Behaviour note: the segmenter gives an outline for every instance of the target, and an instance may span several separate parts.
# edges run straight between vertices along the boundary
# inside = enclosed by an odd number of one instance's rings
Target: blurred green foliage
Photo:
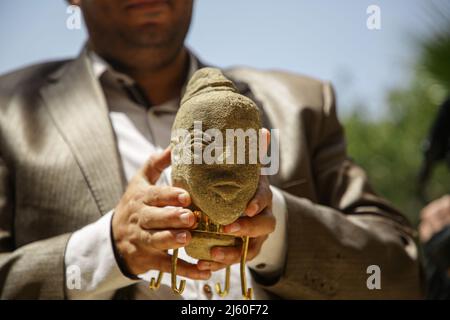
[[[424,204],[419,199],[417,195],[417,178],[422,159],[422,144],[428,133],[439,106],[450,93],[450,27],[422,42],[419,47],[421,51],[413,77],[407,88],[392,90],[388,95],[388,109],[387,116],[377,121],[370,121],[364,117],[364,106],[356,107],[352,115],[343,120],[348,140],[349,155],[366,170],[376,192],[389,200],[398,208],[407,215],[412,223],[417,224],[420,211]],[[436,167],[427,189],[429,198],[434,199],[450,192],[450,169],[443,163]]]

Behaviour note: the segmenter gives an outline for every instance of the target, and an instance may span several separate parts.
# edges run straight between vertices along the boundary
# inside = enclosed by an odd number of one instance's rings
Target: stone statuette
[[[197,71],[189,81],[172,129],[172,182],[174,186],[181,187],[189,192],[193,203],[191,208],[198,218],[196,229],[191,231],[192,239],[189,245],[185,247],[187,254],[196,259],[211,260],[210,249],[217,246],[242,246],[241,269],[242,292],[245,298],[251,298],[252,291],[246,288],[245,263],[249,237],[236,237],[222,232],[222,226],[230,224],[237,220],[242,214],[255,193],[258,185],[261,167],[257,158],[259,133],[261,129],[260,113],[257,106],[252,100],[238,93],[233,83],[222,74],[220,70],[212,68],[205,68]],[[176,285],[176,261],[177,250],[174,250],[172,265],[172,288],[179,293],[184,287],[183,281],[179,289]],[[216,285],[217,292],[224,297],[228,291],[230,270],[228,266],[226,273],[225,290],[221,290],[220,284]],[[245,136],[239,141],[239,134],[253,132],[255,136]]]

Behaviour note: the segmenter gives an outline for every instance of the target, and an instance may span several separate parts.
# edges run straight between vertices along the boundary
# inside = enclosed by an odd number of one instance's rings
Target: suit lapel
[[[100,213],[104,214],[114,208],[123,193],[125,181],[112,127],[109,118],[107,105],[101,88],[98,81],[94,77],[86,53],[85,51],[77,59],[65,65],[58,73],[53,75],[49,84],[42,89],[41,93],[47,107],[58,129],[73,153],[76,160],[97,203]]]

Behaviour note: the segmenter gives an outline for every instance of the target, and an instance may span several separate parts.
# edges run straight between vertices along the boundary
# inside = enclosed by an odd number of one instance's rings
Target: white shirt
[[[65,259],[66,270],[74,266],[80,271],[80,288],[70,289],[66,288],[68,299],[110,299],[118,289],[135,284],[134,299],[223,299],[213,290],[217,281],[224,286],[225,270],[214,272],[209,280],[203,281],[186,279],[186,287],[182,296],[172,292],[169,272],[165,273],[160,288],[155,291],[148,288],[149,279],[158,276],[158,270],[152,270],[140,276],[141,281],[130,279],[122,274],[115,259],[112,245],[111,230],[112,210],[95,222],[73,233],[66,248]],[[123,85],[132,85],[133,81],[128,77],[113,70],[103,59],[91,52],[89,56],[94,76],[101,81],[109,109],[109,114],[116,137],[120,156],[127,180],[129,181],[152,154],[163,151],[169,144],[172,126],[179,104],[178,98],[158,106],[153,106],[148,110],[134,101],[126,93]],[[283,195],[277,188],[271,187],[273,194],[273,212],[277,222],[275,230],[264,243],[258,256],[246,265],[262,276],[280,271],[285,263],[287,236],[287,209]],[[231,265],[230,291],[225,299],[242,299],[241,293],[239,264]],[[255,282],[247,267],[248,285],[254,289],[254,299],[266,299],[269,295]],[[170,184],[170,167],[163,172],[158,184]],[[188,80],[198,68],[196,59],[191,55]],[[197,261],[185,253],[184,249],[179,249],[179,258],[191,262]]]

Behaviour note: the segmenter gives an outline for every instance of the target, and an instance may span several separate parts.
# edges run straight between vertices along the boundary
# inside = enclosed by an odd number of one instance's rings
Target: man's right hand
[[[165,272],[171,272],[171,256],[166,251],[186,246],[191,240],[190,230],[196,225],[196,219],[191,210],[187,209],[191,202],[189,194],[184,189],[167,186],[156,186],[155,184],[164,169],[170,165],[170,149],[166,149],[163,153],[153,156],[149,160],[130,182],[127,189],[115,210],[112,222],[112,230],[115,246],[128,271],[137,276],[150,270],[159,270]],[[196,265],[179,259],[177,267],[178,275],[194,279],[208,279],[211,275],[210,271],[200,271]]]
[[[422,210],[421,215],[421,222],[419,228],[419,233],[421,241],[424,243],[428,241],[436,234],[443,230],[445,227],[450,225],[450,195],[446,195],[432,202]]]

